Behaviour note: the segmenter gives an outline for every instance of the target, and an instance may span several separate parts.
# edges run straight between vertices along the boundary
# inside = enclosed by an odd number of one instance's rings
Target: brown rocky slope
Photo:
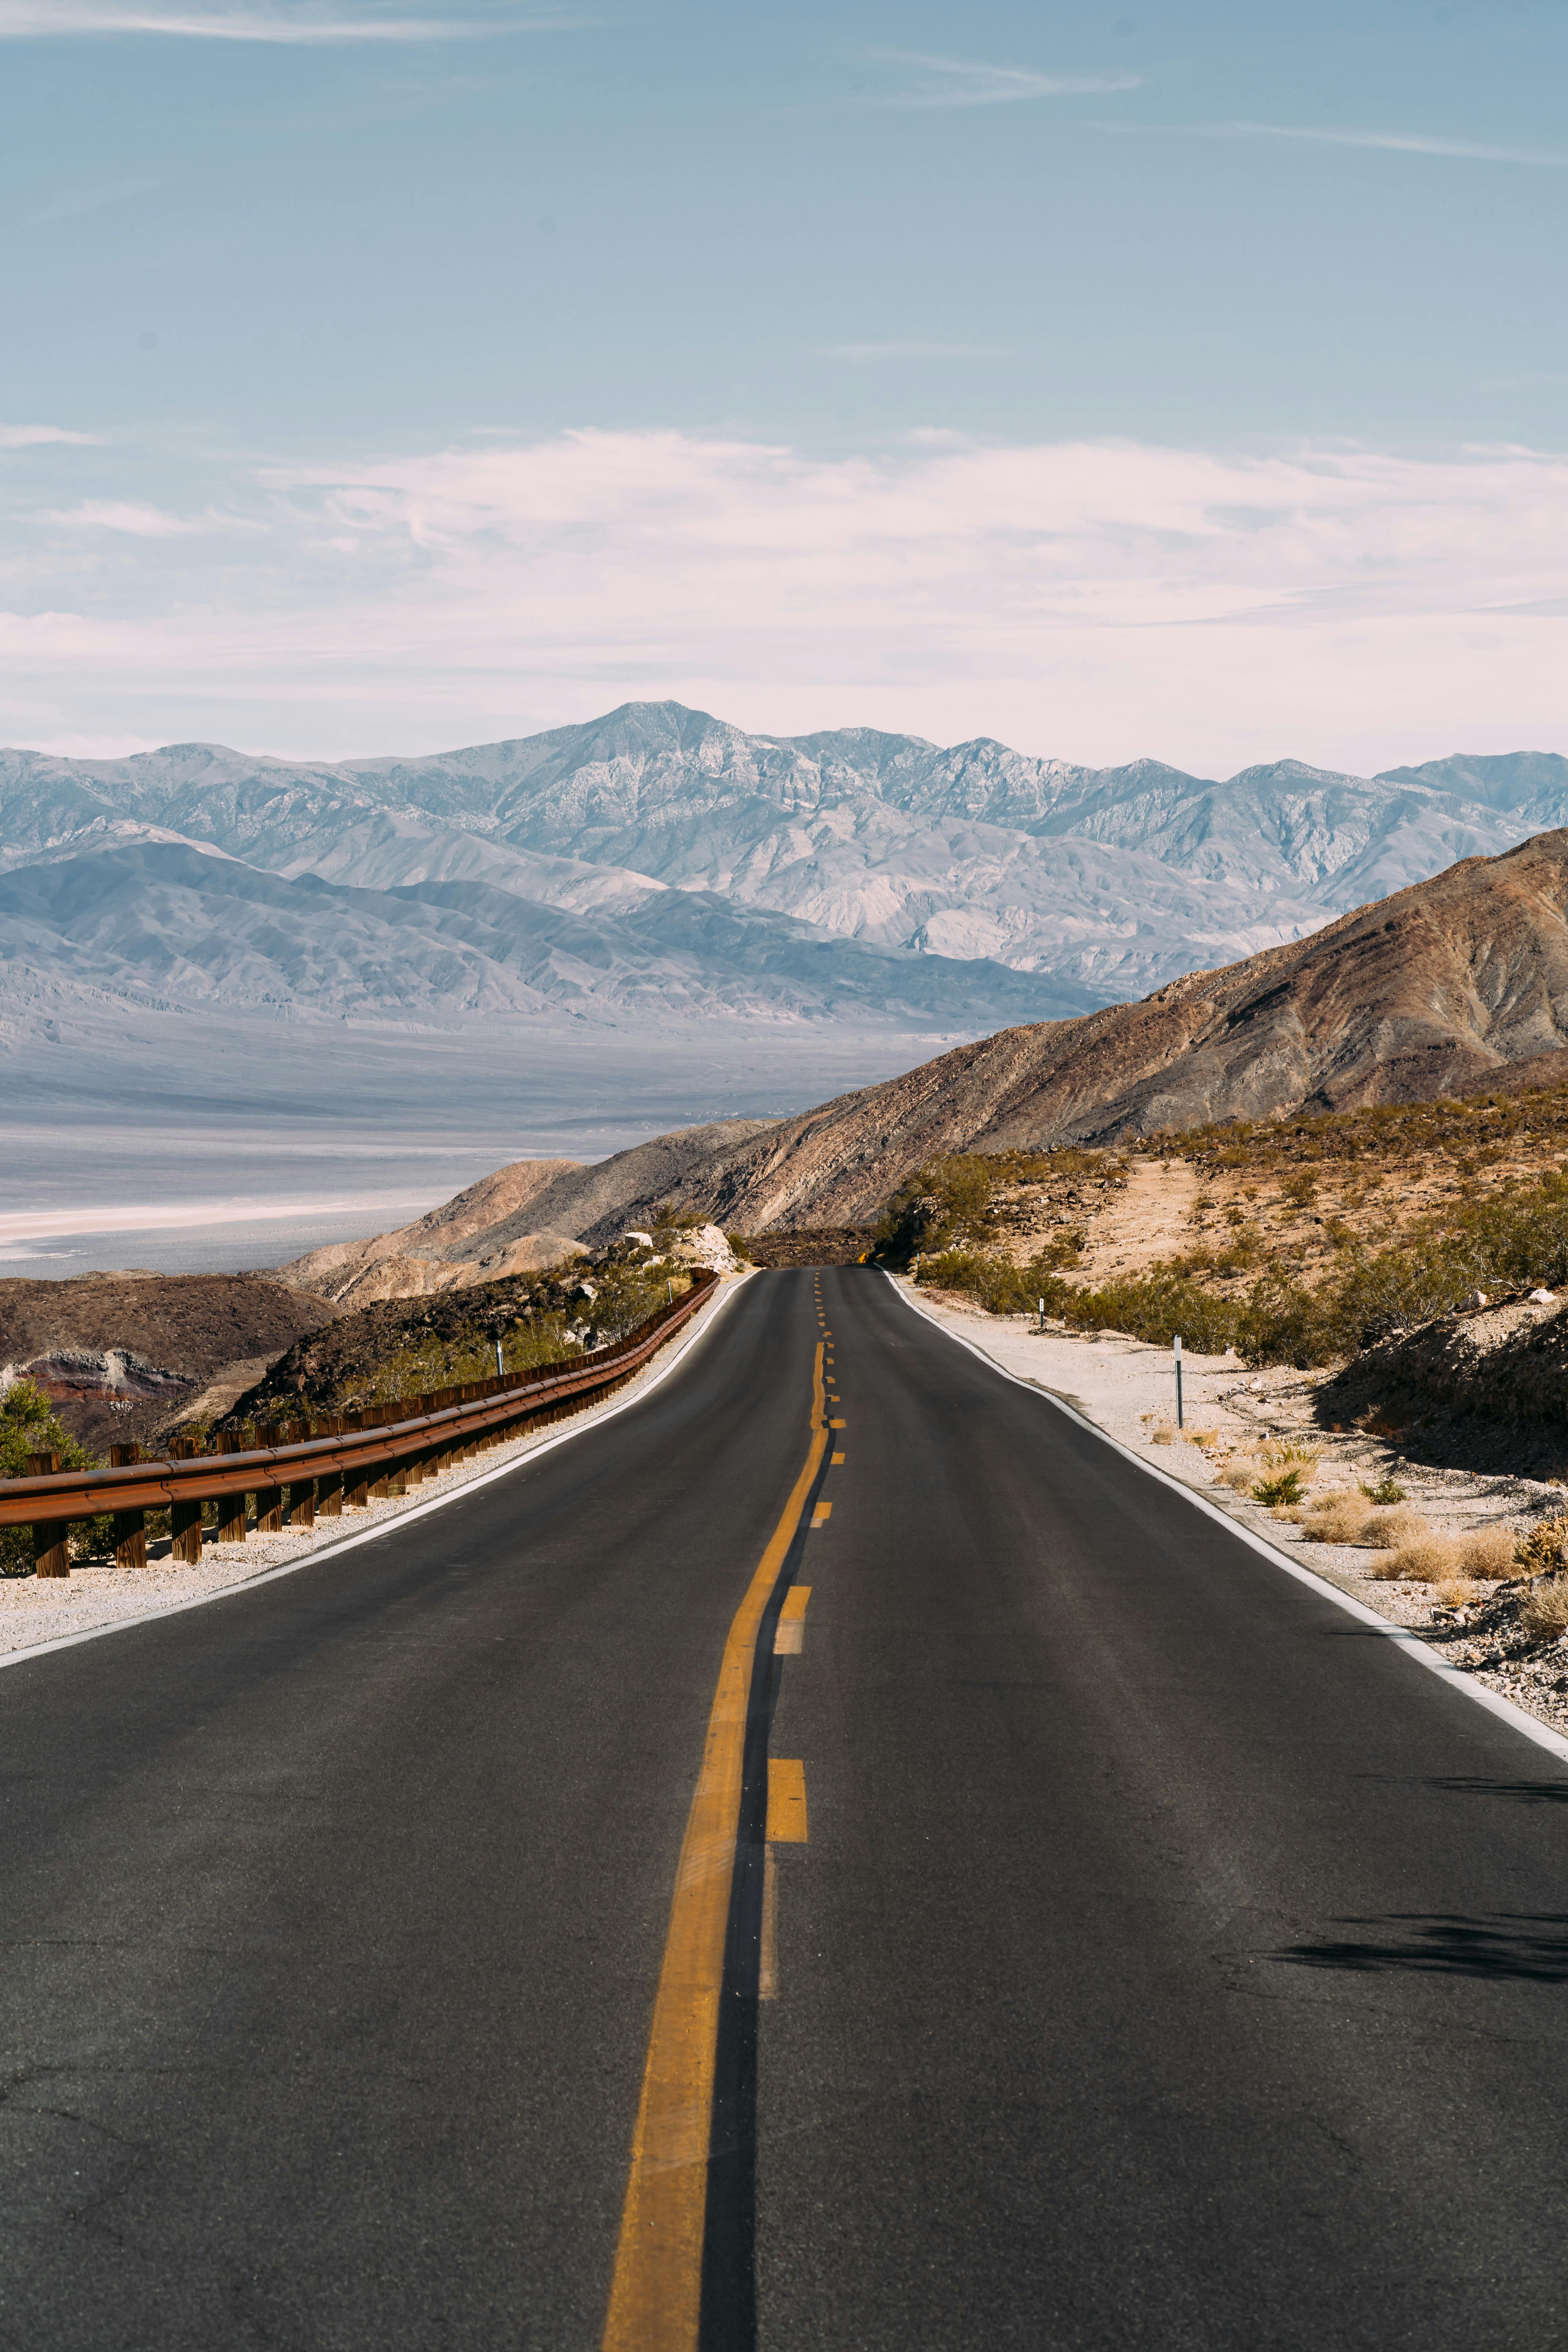
[[[1568,830],[1539,835],[1495,860],[1473,859],[1345,917],[1308,939],[1169,984],[1146,1000],[1068,1021],[1011,1029],[952,1052],[898,1078],[827,1103],[711,1155],[672,1187],[674,1202],[743,1232],[865,1222],[911,1170],[933,1154],[1129,1139],[1216,1120],[1429,1099],[1568,1044]]]

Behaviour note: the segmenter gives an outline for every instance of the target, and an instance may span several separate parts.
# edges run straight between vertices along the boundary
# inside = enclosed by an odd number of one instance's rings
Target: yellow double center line
[[[603,2346],[605,2352],[692,2352],[698,2342],[712,2102],[726,1938],[739,1827],[746,1724],[757,1635],[828,1444],[821,1348],[815,1354],[810,1444],[803,1467],[730,1629],[708,1726],[702,1766],[684,1835],[645,2069]]]

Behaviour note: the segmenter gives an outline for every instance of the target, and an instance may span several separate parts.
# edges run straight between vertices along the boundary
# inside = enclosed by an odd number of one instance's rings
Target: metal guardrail
[[[691,1286],[619,1343],[525,1382],[510,1383],[500,1376],[397,1401],[384,1420],[354,1413],[260,1425],[270,1441],[245,1448],[236,1434],[220,1433],[214,1452],[199,1453],[193,1441],[174,1441],[167,1455],[146,1460],[118,1458],[106,1468],[59,1471],[55,1457],[29,1456],[30,1475],[0,1482],[0,1527],[31,1527],[36,1570],[41,1576],[68,1574],[67,1539],[69,1523],[113,1513],[117,1560],[123,1566],[145,1565],[145,1511],[169,1509],[175,1558],[194,1565],[201,1557],[203,1503],[228,1499],[235,1507],[218,1521],[218,1539],[245,1538],[244,1496],[256,1494],[258,1533],[280,1531],[287,1517],[297,1527],[398,1492],[525,1428],[577,1408],[573,1401],[607,1393],[631,1377],[710,1296],[720,1277],[699,1272]],[[115,1447],[114,1457],[134,1456],[139,1449]]]

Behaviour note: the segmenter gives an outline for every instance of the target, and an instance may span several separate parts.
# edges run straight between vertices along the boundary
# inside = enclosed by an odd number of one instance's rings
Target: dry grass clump
[[[1539,1522],[1518,1543],[1514,1556],[1518,1565],[1531,1574],[1542,1574],[1561,1565],[1568,1559],[1568,1517],[1559,1515]]]
[[[1464,1607],[1480,1597],[1480,1587],[1461,1576],[1440,1583],[1436,1589],[1434,1597],[1441,1605],[1453,1609]]]
[[[1496,1526],[1479,1530],[1462,1539],[1460,1545],[1461,1561],[1464,1573],[1470,1578],[1488,1582],[1500,1581],[1513,1576],[1517,1568],[1515,1535],[1510,1528]]]
[[[1269,1441],[1261,1449],[1263,1459],[1273,1468],[1281,1472],[1294,1471],[1304,1480],[1314,1474],[1321,1460],[1321,1449],[1290,1441]]]
[[[1151,1438],[1153,1444],[1169,1445],[1173,1442],[1176,1434],[1174,1425],[1167,1422],[1155,1423],[1151,1432]]]
[[[1394,1549],[1433,1534],[1429,1523],[1417,1512],[1406,1506],[1397,1506],[1388,1509],[1377,1508],[1365,1513],[1363,1529],[1359,1540],[1373,1548]]]
[[[1309,1504],[1304,1517],[1304,1532],[1309,1540],[1332,1544],[1356,1544],[1364,1540],[1364,1531],[1369,1514],[1364,1499],[1354,1491],[1341,1489],[1321,1494]]]
[[[1189,1443],[1205,1450],[1216,1443],[1219,1433],[1216,1427],[1192,1428],[1185,1433]]]
[[[1230,1457],[1219,1473],[1219,1482],[1239,1493],[1249,1493],[1258,1478],[1261,1465],[1255,1456],[1236,1454]]]
[[[1533,1587],[1519,1605],[1519,1623],[1531,1641],[1545,1642],[1556,1639],[1568,1630],[1568,1576],[1557,1575],[1544,1580]]]
[[[1383,1553],[1367,1572],[1377,1580],[1405,1580],[1441,1585],[1456,1580],[1460,1574],[1461,1558],[1458,1544],[1430,1530]]]

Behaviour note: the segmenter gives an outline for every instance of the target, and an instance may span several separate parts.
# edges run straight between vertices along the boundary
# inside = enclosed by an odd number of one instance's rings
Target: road
[[[695,1821],[745,1610],[759,1627],[720,1988],[711,2109],[681,2123],[706,2183],[698,2290],[704,2347],[1546,2347],[1568,2328],[1568,2239],[1562,2219],[1568,1939],[1563,1860],[1568,1769],[921,1318],[869,1270],[763,1274],[744,1286],[670,1378],[631,1409],[416,1524],[265,1586],[0,1672],[4,1936],[0,2344],[39,2351],[599,2347],[612,2285],[645,2257],[622,2235],[630,2156],[658,2074]],[[690,2343],[657,2317],[633,2340]]]

